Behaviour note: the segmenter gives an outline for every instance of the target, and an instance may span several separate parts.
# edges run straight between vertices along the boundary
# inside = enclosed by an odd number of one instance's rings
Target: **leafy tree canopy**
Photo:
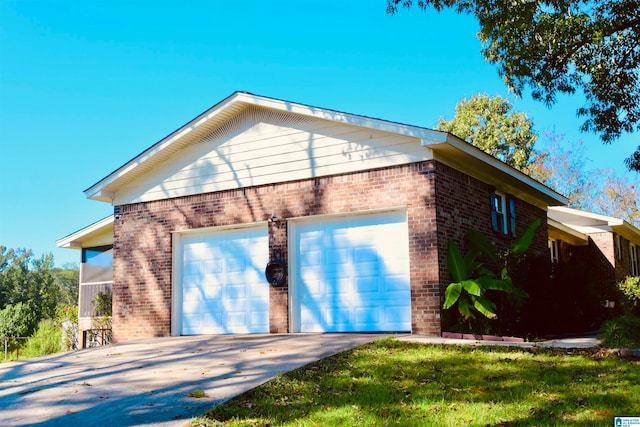
[[[529,175],[569,198],[569,206],[574,208],[623,219],[640,228],[640,185],[624,177],[617,176],[613,170],[606,169],[592,168],[586,153],[584,145],[581,141],[571,142],[564,141],[564,136],[546,132],[542,135],[546,142],[546,148],[538,153],[533,161],[525,170]]]
[[[454,117],[450,122],[440,118],[437,129],[450,132],[506,163],[522,171],[530,162],[534,146],[537,136],[532,129],[533,124],[524,113],[511,111],[512,107],[509,101],[497,96],[493,98],[478,94],[467,100],[462,100],[457,104]]]
[[[23,249],[11,249],[0,245],[0,309],[10,306],[17,307],[21,303],[28,306],[34,317],[36,323],[45,318],[54,318],[56,306],[77,304],[78,288],[78,267],[59,269],[54,268],[53,254],[44,254],[39,258],[35,258],[31,250]]]
[[[478,36],[483,45],[482,52],[487,61],[498,65],[499,72],[510,89],[520,97],[526,86],[531,88],[533,98],[549,105],[555,104],[558,94],[572,94],[579,90],[585,94],[585,105],[576,112],[585,119],[581,130],[598,133],[606,144],[619,138],[622,133],[640,130],[640,0],[558,0],[502,1],[480,0],[471,1],[457,0],[418,0],[417,5],[422,11],[432,7],[437,11],[447,8],[477,17],[481,28]],[[411,8],[413,0],[387,0],[387,13],[394,14],[399,6]],[[640,171],[640,147],[625,161],[629,169]]]

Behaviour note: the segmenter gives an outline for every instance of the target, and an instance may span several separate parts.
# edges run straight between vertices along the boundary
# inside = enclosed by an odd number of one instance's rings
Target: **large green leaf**
[[[508,280],[504,280],[488,278],[479,278],[477,280],[485,290],[495,290],[502,291],[508,293],[513,292],[514,288],[513,284]]]
[[[462,285],[459,281],[454,283],[450,283],[447,287],[445,291],[445,300],[443,306],[444,309],[447,309],[453,306],[458,300],[460,296],[462,288]]]
[[[478,252],[491,260],[497,262],[499,259],[498,253],[494,245],[491,243],[486,235],[476,230],[471,229],[466,233],[465,240],[469,250],[472,251]]]
[[[472,295],[479,296],[483,294],[484,290],[480,283],[478,281],[474,280],[466,280],[462,282],[461,281],[462,286],[468,293]]]
[[[475,319],[475,315],[473,313],[473,307],[470,303],[466,298],[462,298],[461,300],[460,298],[458,305],[458,309],[460,313],[464,318],[464,319],[468,319],[470,318]]]
[[[541,219],[537,218],[531,223],[523,233],[513,244],[511,251],[512,254],[517,255],[521,255],[525,253],[528,249],[532,242],[536,230],[541,223]]]
[[[487,318],[492,319],[497,317],[495,313],[496,307],[494,303],[488,299],[482,296],[471,296],[473,303],[474,308]]]
[[[468,278],[467,274],[467,269],[465,261],[459,247],[451,240],[448,241],[448,246],[447,263],[448,269],[452,276],[454,282],[461,282]]]

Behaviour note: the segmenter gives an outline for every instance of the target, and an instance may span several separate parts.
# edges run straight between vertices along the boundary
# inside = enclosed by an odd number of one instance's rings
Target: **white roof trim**
[[[558,233],[562,235],[569,236],[572,245],[587,245],[589,239],[587,235],[576,230],[557,221],[547,217],[547,221],[549,229],[549,233],[550,237],[554,230],[557,230]]]
[[[244,92],[236,92],[231,95],[171,134],[161,140],[86,190],[85,194],[88,198],[112,203],[116,191],[120,188],[168,158],[172,154],[200,138],[223,123],[230,117],[251,106],[273,109],[392,133],[420,139],[422,145],[451,158],[453,151],[466,155],[465,159],[489,166],[492,171],[496,169],[502,174],[494,179],[502,183],[502,178],[515,179],[520,187],[521,193],[536,193],[546,204],[559,205],[569,203],[566,198],[522,173],[456,137],[445,132],[434,130],[351,114],[260,96]],[[485,177],[492,175],[484,173]]]
[[[106,232],[111,228],[113,230],[114,216],[111,215],[65,237],[56,241],[57,248],[81,248],[82,241],[86,241],[90,237]]]
[[[563,205],[568,203],[568,198],[558,193],[536,180],[476,147],[452,134],[447,134],[446,144],[474,158],[504,174],[535,190],[545,196],[549,205]],[[443,145],[422,142],[423,144],[431,148],[437,153],[439,148]]]
[[[630,240],[636,242],[640,241],[640,229],[624,220],[618,218],[570,208],[565,206],[554,206],[548,208],[548,217],[563,224],[564,225],[584,234],[590,234],[606,232],[614,232],[621,235]]]

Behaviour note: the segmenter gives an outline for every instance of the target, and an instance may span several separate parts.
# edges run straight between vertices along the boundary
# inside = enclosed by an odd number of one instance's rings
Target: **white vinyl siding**
[[[250,186],[304,179],[402,164],[431,159],[432,151],[422,146],[419,139],[360,127],[263,109],[250,108],[196,143],[185,148],[150,172],[119,190],[114,200],[115,205],[163,199],[207,192],[213,192]]]

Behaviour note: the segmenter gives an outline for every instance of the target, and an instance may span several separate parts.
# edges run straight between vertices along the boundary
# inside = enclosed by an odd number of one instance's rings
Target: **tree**
[[[7,305],[4,309],[0,310],[0,337],[4,340],[11,339],[10,347],[14,348],[20,344],[18,339],[30,336],[38,323],[32,309],[26,304],[19,303],[15,305]]]
[[[587,162],[586,151],[582,141],[578,141],[566,148],[563,143],[564,136],[548,132],[543,134],[547,146],[545,150],[538,152],[534,160],[527,168],[525,172],[530,176],[561,194],[566,196],[569,200],[568,206],[578,209],[588,209],[587,202],[587,196],[590,192],[589,188],[595,184],[590,175],[586,173]]]
[[[492,98],[486,95],[477,94],[473,96],[469,100],[465,99],[459,102],[456,106],[454,119],[447,121],[441,118],[437,126],[439,130],[450,132],[493,156],[518,169],[522,170],[530,163],[533,149],[537,136],[532,130],[533,123],[524,113],[512,111],[512,104],[499,96]]]
[[[483,44],[482,52],[486,60],[498,66],[498,70],[507,85],[516,95],[521,96],[526,86],[531,88],[533,98],[549,106],[555,103],[558,94],[572,94],[581,89],[585,97],[585,105],[577,110],[578,115],[586,118],[580,130],[598,133],[605,144],[614,141],[624,133],[640,129],[640,0],[606,0],[594,2],[585,0],[572,0],[558,1],[542,0],[499,2],[487,0],[417,0],[417,6],[423,10],[433,7],[437,12],[450,7],[457,12],[472,15],[478,19],[480,26],[478,37]],[[387,0],[387,13],[394,14],[399,6],[408,8],[412,7],[413,0]],[[630,170],[640,171],[640,146],[625,162]]]
[[[79,268],[77,264],[66,264],[61,268],[55,268],[51,269],[51,274],[55,281],[57,289],[56,302],[56,306],[70,306],[78,304],[79,284]]]
[[[636,184],[632,183],[627,178],[618,176],[610,169],[590,169],[584,145],[581,141],[570,143],[564,142],[564,136],[548,132],[543,134],[547,148],[536,156],[534,160],[527,168],[525,172],[534,178],[560,193],[568,197],[570,207],[589,211],[623,219],[632,224],[640,227],[640,194]]]
[[[0,245],[0,309],[10,305],[21,303],[28,305],[35,315],[36,324],[43,318],[50,318],[54,316],[59,292],[56,282],[51,273],[54,262],[52,254],[45,254],[39,258],[35,258],[31,250],[21,249],[9,249]]]

